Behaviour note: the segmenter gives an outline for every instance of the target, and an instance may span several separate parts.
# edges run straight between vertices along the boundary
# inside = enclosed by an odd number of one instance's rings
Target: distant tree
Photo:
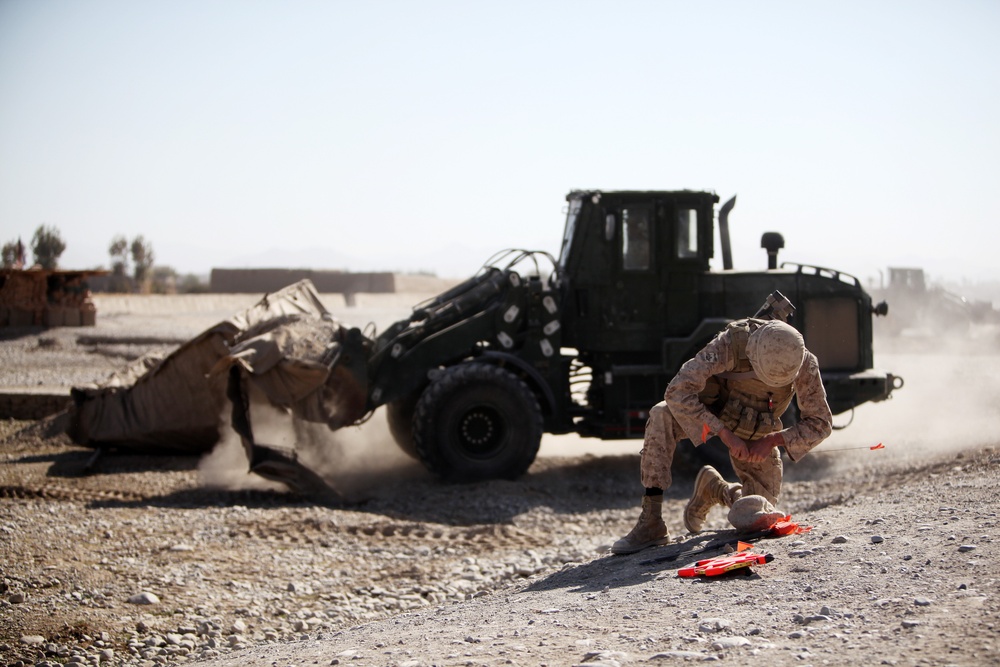
[[[150,277],[150,273],[154,263],[154,255],[152,245],[145,240],[143,236],[139,235],[133,240],[130,247],[133,264],[133,273],[136,284],[140,290],[145,291]]]
[[[58,265],[58,259],[65,250],[66,246],[57,228],[41,225],[36,229],[31,245],[34,256],[35,262],[45,269],[52,270],[56,269]]]
[[[154,266],[151,271],[151,292],[158,294],[177,294],[177,274],[175,270],[168,266]]]
[[[127,257],[128,243],[126,238],[122,235],[118,235],[113,238],[108,251],[111,258],[112,270],[114,273],[125,276],[127,272]]]
[[[116,292],[125,292],[130,291],[128,272],[128,242],[124,235],[117,235],[112,240],[108,250],[111,260],[112,278],[110,282],[110,290]]]
[[[2,249],[2,267],[6,269],[13,268],[16,261],[17,253],[17,247],[15,242],[7,242]]]
[[[192,294],[207,293],[210,287],[208,283],[196,274],[186,274],[181,277],[178,286],[178,292],[183,293]]]
[[[23,244],[19,238],[17,241],[12,241],[5,244],[2,249],[2,264],[3,268],[12,269],[22,269],[25,261]]]

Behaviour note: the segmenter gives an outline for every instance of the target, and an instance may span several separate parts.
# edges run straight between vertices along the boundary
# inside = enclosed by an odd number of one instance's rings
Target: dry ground
[[[439,484],[392,447],[378,419],[330,442],[343,453],[339,483],[360,501],[331,508],[270,488],[227,490],[207,487],[244,479],[228,441],[210,462],[181,457],[107,456],[88,468],[90,451],[73,446],[61,435],[58,420],[4,423],[0,436],[0,664],[259,665],[617,665],[710,660],[739,664],[758,659],[773,665],[868,664],[999,665],[996,630],[1000,601],[996,496],[1000,455],[995,449],[1000,362],[994,331],[946,347],[917,340],[882,342],[876,362],[907,378],[894,400],[858,409],[855,422],[787,472],[782,508],[813,530],[801,535],[760,542],[756,548],[775,557],[745,577],[678,579],[676,569],[702,556],[687,553],[710,540],[729,537],[721,510],[712,515],[708,534],[684,536],[679,517],[697,464],[682,459],[665,507],[678,543],[628,557],[608,557],[606,546],[629,529],[638,511],[638,449],[549,438],[530,472],[518,481],[452,486]],[[49,366],[41,361],[58,352],[57,368],[76,379],[135,353],[136,329],[184,339],[235,310],[228,303],[183,314],[106,310],[98,331],[51,331],[0,341],[7,362],[28,354],[28,360],[5,368],[3,378]],[[399,303],[362,304],[344,320],[393,318]]]

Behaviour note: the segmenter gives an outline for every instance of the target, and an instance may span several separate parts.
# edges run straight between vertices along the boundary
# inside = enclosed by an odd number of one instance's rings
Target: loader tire
[[[523,474],[533,462],[537,454],[543,430],[543,422],[538,400],[525,383],[511,372],[494,366],[478,363],[467,363],[447,369],[425,390],[416,406],[413,433],[418,457],[431,472],[447,481],[466,482],[489,479],[513,479]]]
[[[421,394],[415,393],[404,398],[388,403],[386,407],[387,423],[394,440],[402,451],[414,459],[418,459],[413,434],[413,420],[417,402]]]

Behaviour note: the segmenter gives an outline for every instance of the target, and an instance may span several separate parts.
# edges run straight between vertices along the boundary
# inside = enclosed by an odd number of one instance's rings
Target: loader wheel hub
[[[462,420],[461,425],[462,440],[468,453],[475,454],[487,454],[496,448],[501,439],[502,431],[502,423],[499,416],[495,411],[488,408],[478,408],[467,413]]]

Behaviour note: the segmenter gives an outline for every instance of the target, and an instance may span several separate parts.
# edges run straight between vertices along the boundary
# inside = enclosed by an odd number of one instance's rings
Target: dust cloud
[[[837,430],[802,462],[818,459],[850,465],[863,465],[877,457],[884,462],[912,463],[926,457],[999,444],[1000,405],[1000,329],[995,326],[979,326],[966,331],[949,333],[943,326],[938,335],[877,337],[874,346],[875,368],[888,371],[902,378],[905,384],[887,401],[862,405],[854,411],[853,421],[849,412],[834,417],[834,425],[850,425],[842,430]],[[886,448],[872,451],[868,448],[880,443]]]
[[[378,411],[365,423],[332,431],[326,425],[307,422],[293,417],[289,412],[261,401],[253,401],[250,409],[255,442],[294,453],[300,463],[320,477],[346,502],[354,503],[377,497],[382,489],[394,489],[399,483],[430,476],[422,466],[398,447],[392,437],[382,410]],[[239,436],[226,425],[219,443],[198,465],[202,484],[208,487],[232,490],[284,490],[284,485],[249,472],[249,461]]]
[[[891,335],[876,328],[874,367],[902,377],[904,384],[888,401],[865,404],[850,412],[833,417],[836,426],[848,426],[835,432],[801,462],[786,466],[786,474],[809,476],[837,469],[896,462],[906,465],[933,455],[1000,444],[1000,325],[990,324],[957,327],[955,321],[943,321],[924,328]],[[254,430],[259,442],[294,449],[301,460],[350,502],[380,495],[380,490],[411,479],[428,478],[429,473],[396,445],[386,425],[384,408],[377,410],[368,423],[331,432],[326,426],[297,421],[285,412],[265,405],[254,405]],[[221,441],[200,465],[204,484],[227,488],[274,489],[282,486],[249,473],[246,455],[238,437],[227,428]],[[638,454],[641,440],[606,441],[572,435],[544,435],[539,457]],[[391,303],[364,304],[354,315],[383,325],[397,319],[403,303],[415,302],[415,297],[394,295]],[[868,448],[881,443],[886,448],[873,451]]]
[[[200,460],[198,468],[201,484],[208,488],[231,490],[284,490],[284,485],[269,480],[249,472],[248,458],[239,436],[232,429],[224,428],[220,439],[211,452],[207,454]]]
[[[418,479],[428,479],[431,475],[417,460],[404,453],[394,441],[386,421],[384,409],[380,409],[364,424],[331,431],[324,425],[297,421],[296,426],[299,437],[297,448],[301,461],[325,480],[347,501],[356,502],[379,496],[386,490],[395,490],[399,484]]]
[[[904,385],[887,401],[864,404],[854,411],[834,416],[835,426],[842,426],[801,461],[785,466],[788,479],[885,464],[910,465],[928,457],[985,446],[1000,446],[1000,328],[984,327],[962,336],[876,338],[874,366],[903,378]],[[429,479],[429,473],[396,445],[389,431],[384,409],[377,410],[370,420],[361,425],[331,431],[324,425],[295,420],[284,411],[266,405],[254,404],[253,425],[258,442],[295,450],[301,462],[321,477],[347,502],[357,502],[380,495],[380,491],[410,480]],[[238,436],[227,428],[221,441],[199,465],[204,485],[231,489],[279,489],[283,486],[248,472],[248,460]],[[642,443],[638,440],[609,442],[569,435],[544,437],[539,456],[567,457],[637,453]],[[869,450],[880,443],[885,449]]]

